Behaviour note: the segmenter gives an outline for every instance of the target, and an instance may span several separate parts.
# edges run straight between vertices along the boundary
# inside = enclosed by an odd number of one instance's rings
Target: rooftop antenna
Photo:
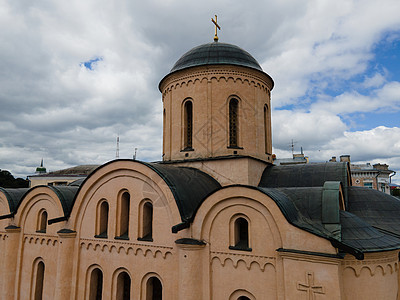
[[[294,141],[292,138],[291,143],[292,156],[294,153],[294,146],[296,142],[297,144],[297,141]]]
[[[118,134],[117,139],[116,154],[116,159],[119,159],[119,136]]]
[[[133,160],[136,160],[137,154],[137,152],[138,148],[134,148],[134,151]]]

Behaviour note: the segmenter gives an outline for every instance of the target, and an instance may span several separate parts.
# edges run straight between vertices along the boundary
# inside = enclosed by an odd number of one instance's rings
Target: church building
[[[292,299],[301,300],[372,299],[399,299],[400,203],[398,199],[375,190],[352,186],[349,162],[338,162],[274,165],[272,155],[271,120],[271,92],[275,83],[249,53],[237,46],[220,42],[216,39],[212,42],[195,47],[181,57],[159,84],[163,105],[163,161],[151,163],[127,159],[114,160],[98,167],[87,177],[64,186],[36,186],[29,189],[0,189],[0,299],[66,299],[205,300],[241,300]]]

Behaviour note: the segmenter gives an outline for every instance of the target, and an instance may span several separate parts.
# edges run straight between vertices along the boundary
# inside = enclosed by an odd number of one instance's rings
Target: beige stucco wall
[[[348,255],[346,257],[341,263],[341,268],[343,287],[343,292],[344,296],[342,299],[350,300],[351,299],[398,299],[398,251],[388,251],[390,252],[385,252],[366,254],[364,261],[359,261]]]
[[[0,291],[1,299],[30,299],[35,276],[34,267],[39,259],[45,264],[44,299],[87,299],[90,273],[96,266],[103,271],[103,299],[116,299],[116,278],[121,271],[127,272],[131,279],[131,299],[145,299],[145,283],[149,277],[156,276],[161,280],[163,287],[163,299],[201,300],[206,299],[229,299],[236,300],[241,296],[246,296],[250,299],[307,299],[313,295],[314,299],[396,299],[398,286],[398,251],[383,253],[367,254],[364,261],[359,261],[347,254],[343,260],[335,256],[337,251],[328,240],[316,236],[289,224],[275,202],[259,190],[240,186],[227,186],[209,196],[200,207],[191,226],[175,234],[171,233],[171,227],[181,222],[179,213],[171,191],[162,178],[147,166],[134,161],[115,161],[104,166],[90,176],[78,194],[69,220],[50,225],[46,233],[36,233],[38,212],[44,208],[48,211],[49,219],[62,216],[62,208],[56,194],[50,188],[44,187],[36,188],[26,195],[14,219],[1,220],[2,225],[13,224],[21,229],[2,229],[0,245],[3,266],[0,270],[0,279],[3,287]],[[131,195],[129,240],[115,240],[119,196],[123,190]],[[139,207],[143,199],[150,199],[154,204],[153,241],[138,241]],[[239,216],[244,217],[249,221],[249,238],[251,251],[232,249],[232,219]],[[107,238],[95,238],[96,211],[97,203],[105,198],[109,204],[109,234]],[[189,238],[204,241],[204,245],[178,245],[174,242],[181,238]],[[4,210],[4,195],[0,195],[0,209]],[[63,233],[59,233],[59,229],[70,229]]]
[[[240,184],[254,186],[258,186],[263,172],[270,163],[249,157],[240,157],[235,158],[227,158],[215,160],[203,160],[199,161],[195,160],[191,160],[176,162],[173,164],[176,166],[192,167],[201,170],[216,179],[222,186],[226,186],[236,184]]]
[[[215,157],[238,154],[252,156],[272,163],[271,120],[270,91],[273,85],[269,76],[259,71],[248,68],[228,65],[226,66],[205,66],[192,68],[174,73],[166,77],[160,86],[163,96],[163,107],[165,112],[163,134],[163,160],[174,160]],[[228,148],[228,141],[229,115],[228,108],[231,97],[239,100],[239,149]],[[183,151],[183,102],[189,98],[193,103],[193,151]],[[265,146],[264,109],[266,104],[268,108],[267,119],[267,150]]]

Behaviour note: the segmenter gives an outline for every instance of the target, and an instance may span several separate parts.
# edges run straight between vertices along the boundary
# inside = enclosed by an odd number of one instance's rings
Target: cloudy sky
[[[107,0],[33,1],[0,0],[0,168],[22,177],[32,174],[42,158],[49,171],[81,164],[100,164],[116,158],[116,137],[120,135],[120,158],[132,158],[134,148],[138,148],[137,158],[146,161],[161,160],[162,105],[158,84],[181,55],[195,46],[213,41],[214,27],[210,20],[216,13],[222,29],[219,33],[220,41],[238,45],[252,54],[276,83],[272,92],[274,153],[281,158],[291,156],[291,143],[293,139],[295,152],[300,152],[300,146],[313,162],[326,161],[333,156],[349,154],[353,162],[385,163],[400,174],[400,0],[347,0],[217,1],[131,0],[111,1]],[[392,180],[400,184],[400,175],[395,175]]]

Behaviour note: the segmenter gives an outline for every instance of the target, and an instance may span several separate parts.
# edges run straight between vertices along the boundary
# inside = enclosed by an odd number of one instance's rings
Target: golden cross
[[[213,18],[211,20],[215,25],[215,32],[214,41],[217,42],[218,42],[217,29],[221,30],[221,28],[217,23],[217,15],[215,15],[215,22]]]

